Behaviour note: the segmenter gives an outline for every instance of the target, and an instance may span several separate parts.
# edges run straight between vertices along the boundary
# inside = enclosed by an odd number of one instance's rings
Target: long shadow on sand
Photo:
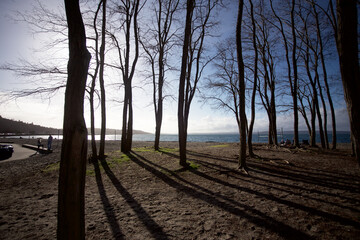
[[[106,216],[110,225],[113,236],[116,239],[124,239],[124,235],[122,233],[119,225],[117,221],[116,216],[111,205],[106,193],[102,179],[101,172],[99,166],[98,161],[93,161],[93,163],[95,174],[96,181],[103,206]]]
[[[329,172],[325,173],[316,169],[306,169],[291,165],[280,165],[282,164],[272,165],[263,161],[264,159],[268,162],[271,160],[283,160],[281,159],[274,159],[261,157],[261,160],[254,160],[248,161],[248,166],[250,167],[251,171],[281,180],[290,180],[294,182],[301,182],[310,186],[319,187],[323,187],[331,189],[336,189],[353,193],[360,193],[360,189],[358,184],[356,184],[360,179],[355,176]],[[216,168],[224,168],[230,172],[240,174],[234,169],[227,168],[219,164],[209,163],[209,161],[199,161],[199,158],[207,159],[211,159],[222,162],[234,162],[235,165],[237,160],[226,159],[224,158],[203,153],[192,152],[188,151],[190,156],[198,157],[193,161],[197,161],[202,164],[208,165],[212,165]],[[315,188],[314,191],[323,194],[334,195],[329,192],[318,192]],[[351,201],[357,201],[357,199],[349,199]],[[296,188],[297,188],[297,185],[292,185]],[[175,158],[175,155],[171,156]],[[309,190],[308,188],[303,190]]]
[[[129,156],[133,162],[150,172],[155,176],[171,187],[190,196],[201,200],[216,207],[220,208],[231,214],[245,218],[257,226],[265,228],[270,231],[273,232],[286,239],[313,239],[311,236],[284,223],[280,222],[264,213],[249,206],[235,201],[232,199],[188,181],[182,178],[177,172],[171,171],[148,160],[142,156],[134,152],[132,152]],[[203,177],[214,181],[218,181],[218,179],[211,179],[209,176],[200,174]],[[164,171],[170,173],[172,177],[162,172]],[[195,174],[197,174],[195,170]]]
[[[302,182],[316,188],[311,190],[315,192],[317,187],[324,187],[330,189],[336,189],[349,192],[350,193],[358,193],[359,191],[358,184],[354,183],[350,178],[346,184],[337,182],[334,177],[330,180],[326,179],[322,176],[320,177],[312,172],[306,172],[298,173],[294,170],[290,169],[291,166],[285,168],[278,165],[274,166],[268,166],[270,165],[252,161],[248,163],[251,172],[255,172],[282,180],[291,180],[294,185],[289,185],[287,186],[296,188],[296,183]],[[320,210],[320,209],[309,206],[278,197],[274,195],[260,192],[228,182],[219,179],[211,176],[199,171],[191,171],[196,175],[208,180],[215,182],[224,186],[246,192],[250,194],[256,195],[262,198],[270,200],[280,204],[286,205],[292,208],[304,211],[310,214],[319,216],[331,221],[337,222],[339,224],[352,226],[356,228],[360,228],[360,223],[351,219],[331,213]],[[207,162],[196,159],[192,160],[205,165]],[[241,173],[233,170],[228,170],[234,174],[241,175]],[[344,206],[334,203],[330,205],[337,205],[343,208],[349,209],[349,207]],[[359,200],[351,198],[346,199],[354,203]],[[223,159],[212,156],[213,159],[222,161]],[[195,156],[202,156],[198,152]],[[208,158],[207,153],[203,157]],[[256,176],[250,176],[252,180]],[[276,183],[279,185],[285,185],[282,183]],[[221,168],[220,164],[215,167]],[[302,189],[305,191],[309,191],[309,189]],[[268,181],[268,179],[263,179],[263,181]],[[295,196],[297,194],[289,192]],[[340,196],[333,195],[333,197],[338,197]],[[350,211],[354,209],[350,207]],[[357,208],[356,212],[360,212]],[[229,161],[226,158],[224,161]],[[319,193],[324,194],[324,191]]]
[[[318,189],[311,189],[303,187],[299,184],[295,184],[285,183],[285,181],[278,180],[268,179],[270,178],[265,179],[262,177],[256,175],[262,174],[263,176],[268,174],[258,171],[252,167],[250,171],[251,173],[251,177],[247,179],[243,177],[243,176],[240,172],[233,168],[231,168],[203,160],[196,159],[194,161],[209,170],[218,173],[219,175],[224,174],[228,177],[239,180],[246,181],[251,181],[252,184],[256,184],[263,187],[265,186],[271,188],[280,192],[290,194],[294,196],[300,197],[305,199],[317,201],[322,203],[330,205],[360,213],[360,209],[354,208],[355,207],[346,206],[335,201],[331,201],[330,202],[331,198],[336,198],[340,196],[336,194],[329,192],[321,191]],[[302,194],[302,192],[310,192],[316,195],[328,196],[326,199],[322,198],[318,198]],[[357,199],[350,198],[342,196],[341,198],[349,201],[354,203]],[[254,172],[259,173],[255,175]]]
[[[144,225],[152,235],[155,239],[164,239],[164,240],[168,239],[167,233],[163,232],[163,231],[162,227],[157,224],[145,210],[141,205],[141,204],[137,202],[131,194],[125,189],[109,167],[106,161],[101,161],[101,164],[106,174],[109,178],[117,190],[126,201],[128,204],[134,211],[137,215],[139,219]],[[112,217],[108,220],[114,220],[112,219],[116,216],[109,216]],[[117,232],[117,229],[115,229],[112,231],[116,230]],[[110,215],[114,214],[110,213]],[[116,228],[116,226],[113,227]]]

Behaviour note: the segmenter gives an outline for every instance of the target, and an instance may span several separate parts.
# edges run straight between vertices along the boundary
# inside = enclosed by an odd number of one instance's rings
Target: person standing
[[[51,134],[50,134],[48,138],[47,146],[48,150],[51,150],[52,142],[53,138]]]

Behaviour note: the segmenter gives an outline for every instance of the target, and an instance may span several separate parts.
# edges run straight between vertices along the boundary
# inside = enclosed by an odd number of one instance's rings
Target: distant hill
[[[3,119],[0,115],[0,133],[5,134],[10,134],[8,133],[15,134],[31,134],[29,135],[36,134],[58,134],[58,131],[60,130],[60,134],[62,134],[62,130],[54,128],[43,127],[39,125],[35,125],[32,123],[26,123],[21,121],[17,121],[4,118]]]
[[[62,129],[51,128],[45,127],[39,125],[35,125],[32,123],[26,123],[21,121],[17,121],[4,118],[3,119],[0,115],[0,134],[2,135],[7,134],[11,134],[24,135],[22,134],[31,135],[43,135],[52,134],[56,135],[59,134],[57,133],[62,134]],[[121,130],[113,129],[107,129],[106,133],[109,134],[116,134],[121,135]],[[135,134],[147,134],[149,133],[139,130],[133,130],[134,135]],[[100,129],[96,127],[95,132],[96,134],[100,134]],[[89,134],[90,133],[90,129],[88,129]]]

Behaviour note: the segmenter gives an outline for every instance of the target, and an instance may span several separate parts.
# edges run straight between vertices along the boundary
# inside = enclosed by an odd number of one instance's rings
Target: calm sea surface
[[[239,142],[239,134],[189,134],[187,140],[190,142]],[[154,141],[155,136],[152,134],[137,134],[133,136],[133,141]],[[263,143],[267,143],[268,139],[267,133],[253,133],[253,142]],[[350,143],[350,133],[344,132],[340,132],[342,133],[337,133],[337,143]],[[160,140],[161,141],[178,141],[178,134],[162,134]],[[292,140],[294,135],[290,133],[278,134],[278,139],[279,143],[282,139],[286,140],[287,139]],[[299,133],[299,139],[301,143],[303,139],[304,140],[310,140],[309,134],[305,133]],[[332,140],[332,134],[329,133],[328,137],[330,144]],[[316,142],[320,142],[320,138],[318,134],[316,137]],[[116,139],[120,139],[119,135]]]
[[[232,133],[234,134],[188,134],[188,142],[239,142],[239,134]],[[154,141],[156,135],[152,134],[133,134],[133,141]],[[268,140],[267,132],[256,133],[256,131],[253,135],[253,142],[266,143]],[[337,143],[350,143],[350,132],[338,132],[337,135]],[[162,134],[160,140],[161,141],[178,141],[178,134]],[[278,139],[279,143],[282,139],[287,140],[285,139],[293,140],[293,134],[288,132],[282,134],[278,134]],[[299,137],[300,143],[303,140],[310,140],[309,135],[305,132],[300,132]],[[106,135],[106,140],[121,140],[121,135]],[[40,138],[47,139],[48,135],[32,135],[28,136],[22,136],[22,138]],[[331,143],[332,139],[332,135],[330,132],[328,135],[329,142]],[[62,135],[53,135],[54,138],[62,139]],[[316,142],[320,142],[320,138],[318,134],[316,137]],[[96,139],[99,140],[100,139],[100,135],[96,135]],[[14,138],[20,138],[20,136],[11,136]],[[90,135],[88,138],[90,139]]]

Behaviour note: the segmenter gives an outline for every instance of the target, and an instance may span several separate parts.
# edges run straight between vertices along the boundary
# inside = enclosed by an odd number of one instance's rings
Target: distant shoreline
[[[231,143],[235,143],[239,142],[239,134],[234,133],[220,134],[188,134],[187,142],[210,142]],[[133,133],[133,141],[146,142],[153,142],[155,139],[155,135],[150,133],[139,133],[141,134]],[[7,139],[11,138],[34,139],[47,139],[50,134],[44,134],[42,135],[22,135],[0,136],[0,138]],[[253,143],[268,143],[268,137],[267,132],[258,133],[253,133]],[[350,132],[339,132],[337,135],[337,143],[350,143]],[[160,139],[161,142],[178,142],[178,134],[161,134]],[[293,139],[293,134],[284,132],[278,135],[278,144],[280,141],[289,139],[291,142]],[[104,137],[107,142],[113,140],[117,141],[121,140],[121,134],[108,134]],[[310,138],[308,134],[303,132],[299,132],[299,139],[301,144],[303,140],[310,142]],[[54,139],[62,139],[62,134],[53,134]],[[332,143],[332,135],[330,132],[328,135],[328,139],[330,146]],[[316,143],[321,143],[320,138],[318,133],[316,137]],[[95,140],[100,140],[100,135],[95,135]],[[91,135],[88,135],[88,140],[91,140]]]

